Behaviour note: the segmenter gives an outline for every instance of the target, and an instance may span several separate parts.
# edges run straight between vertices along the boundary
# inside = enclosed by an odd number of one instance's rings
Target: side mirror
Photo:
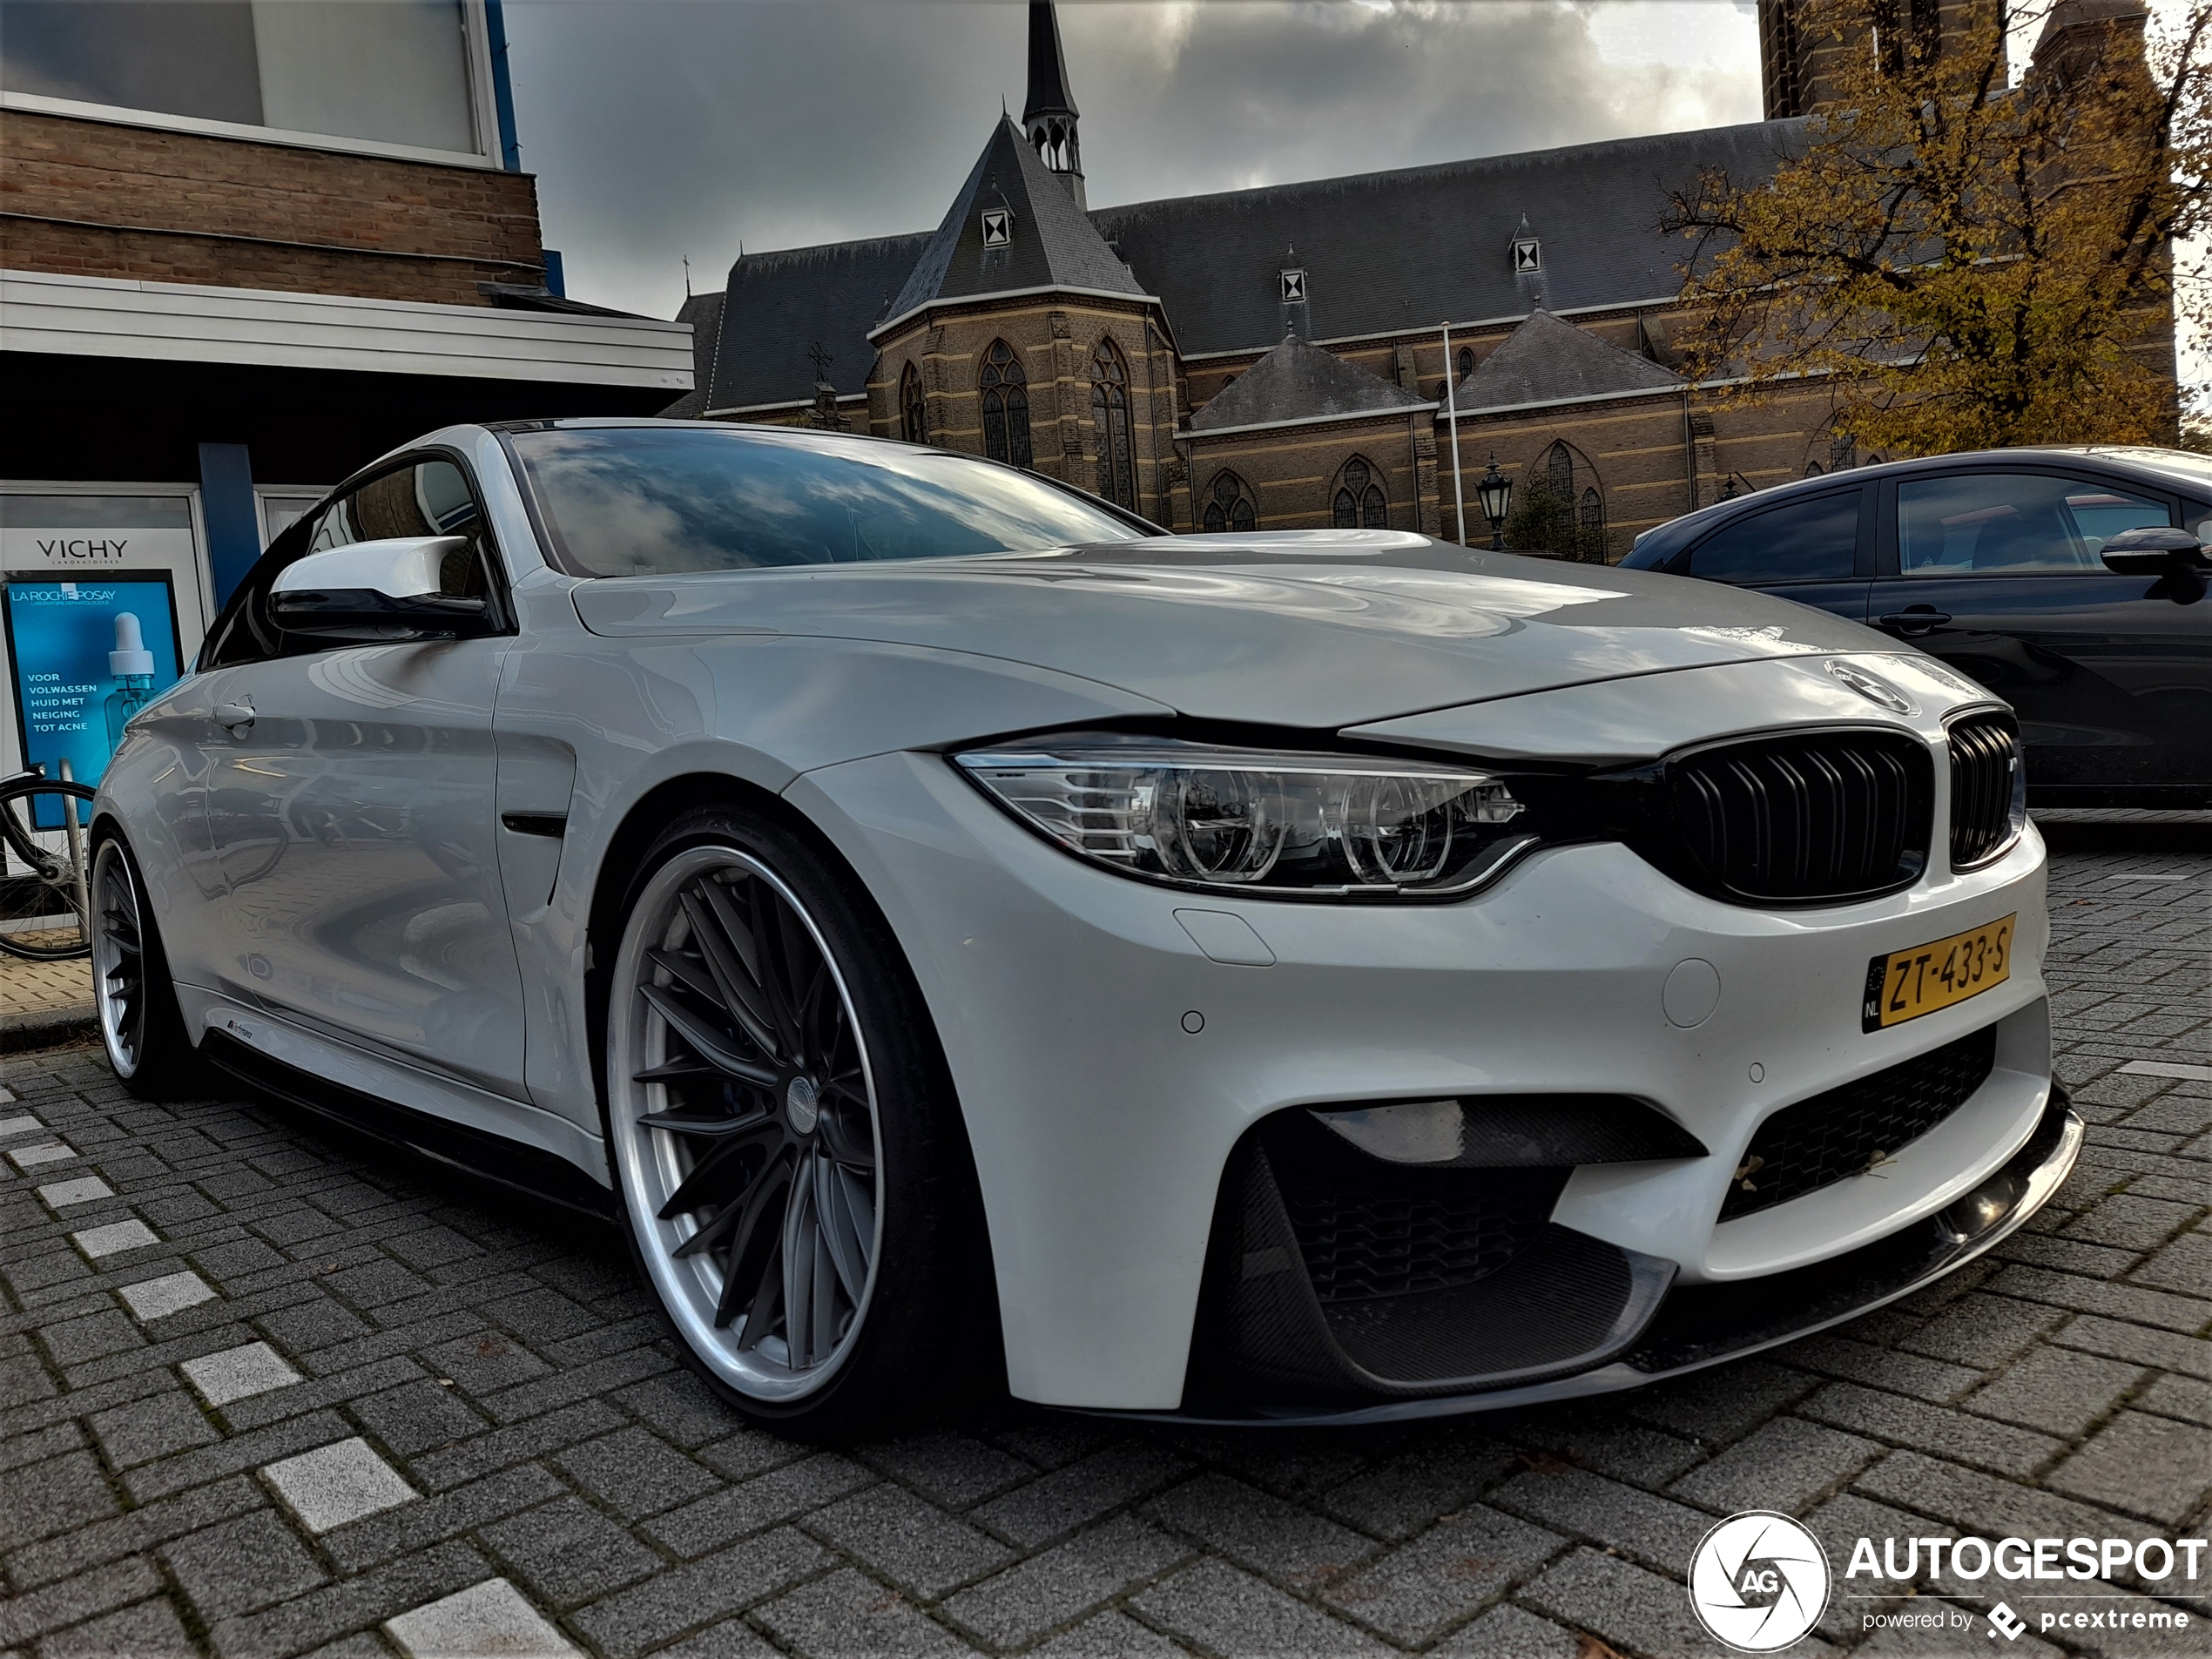
[[[2146,527],[2122,531],[2104,543],[2101,556],[2107,568],[2123,575],[2155,577],[2178,571],[2201,572],[2208,568],[2204,550],[2194,535],[2184,529],[2163,527]]]
[[[489,619],[483,599],[448,594],[441,574],[450,556],[467,553],[468,537],[452,536],[368,540],[305,556],[279,572],[271,590],[273,618],[282,630],[345,643],[402,643],[429,638],[464,637],[485,632]]]

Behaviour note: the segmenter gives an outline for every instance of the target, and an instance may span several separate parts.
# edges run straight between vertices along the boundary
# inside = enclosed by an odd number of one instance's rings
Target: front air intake
[[[1992,711],[1959,719],[1948,729],[1951,770],[1951,863],[1954,870],[1967,870],[1998,858],[2017,839],[2022,826],[2020,783],[2023,756],[2017,725],[2010,715]]]
[[[1907,734],[1855,730],[1791,734],[1710,746],[1669,759],[1663,779],[1680,873],[1699,888],[1734,902],[1784,904],[1842,903],[1909,887],[1925,867],[1932,812],[1932,761],[1925,745]]]
[[[1994,1067],[1996,1027],[1992,1025],[1851,1082],[1777,1110],[1761,1122],[1732,1177],[1718,1217],[1724,1222],[1777,1205],[1852,1177],[1879,1177],[1889,1158],[1946,1119],[1986,1082]]]

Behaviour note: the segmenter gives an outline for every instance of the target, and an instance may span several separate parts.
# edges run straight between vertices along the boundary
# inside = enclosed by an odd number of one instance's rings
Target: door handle
[[[1952,620],[1952,616],[1926,606],[1913,606],[1903,612],[1882,615],[1878,620],[1880,626],[1890,631],[1909,636],[1925,633],[1936,627],[1948,624]]]
[[[236,734],[252,727],[256,718],[256,713],[251,705],[232,702],[216,704],[212,715],[217,724]]]

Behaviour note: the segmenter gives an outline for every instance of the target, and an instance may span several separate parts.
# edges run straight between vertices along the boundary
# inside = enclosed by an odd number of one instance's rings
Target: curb
[[[98,1029],[96,1012],[90,1001],[63,1008],[0,1015],[0,1054],[8,1055],[66,1044],[95,1036]]]

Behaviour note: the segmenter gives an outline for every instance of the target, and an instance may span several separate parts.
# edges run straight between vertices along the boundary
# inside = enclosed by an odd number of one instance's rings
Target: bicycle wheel
[[[89,914],[91,806],[97,792],[86,785],[24,776],[0,785],[0,953],[34,961],[64,961],[87,956],[91,948]]]

